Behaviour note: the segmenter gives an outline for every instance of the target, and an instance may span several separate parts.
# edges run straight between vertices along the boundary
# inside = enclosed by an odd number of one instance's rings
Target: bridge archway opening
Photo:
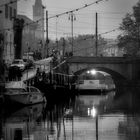
[[[120,82],[126,80],[124,76],[119,74],[120,73],[118,73],[107,68],[101,67],[94,67],[96,68],[91,67],[93,68],[88,68],[82,69],[78,71],[77,70],[74,74],[77,76],[77,80],[78,82],[78,77],[90,72],[92,73],[92,77],[95,77],[92,79],[96,79],[96,78],[100,79],[104,79],[105,77],[110,79],[111,80],[112,78],[112,81],[117,88],[118,84],[120,84]],[[94,76],[94,74],[96,70],[96,74]]]
[[[85,72],[93,70],[93,69],[97,71],[98,72],[99,72],[103,74],[108,74],[108,75],[112,76],[113,80],[119,80],[117,79],[121,80],[125,80],[125,77],[122,75],[114,71],[113,71],[110,69],[102,67],[94,67],[96,68],[93,67],[91,68],[87,68],[76,71],[74,74],[78,76],[79,75],[80,75]]]

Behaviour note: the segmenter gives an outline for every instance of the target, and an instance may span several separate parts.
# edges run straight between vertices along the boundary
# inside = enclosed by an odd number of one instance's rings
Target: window
[[[14,18],[16,18],[16,10],[15,8],[13,12],[14,14]]]
[[[12,18],[12,7],[10,7],[10,14],[9,12],[10,16],[10,21]]]
[[[5,8],[5,18],[8,18],[8,5],[6,3]]]

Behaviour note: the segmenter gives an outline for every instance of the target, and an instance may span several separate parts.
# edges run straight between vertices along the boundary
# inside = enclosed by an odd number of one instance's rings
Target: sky
[[[98,4],[95,3],[89,6],[82,9],[79,8],[86,6],[84,5],[86,4],[88,5],[94,2],[96,2],[96,0],[42,0],[43,4],[48,12],[48,18],[49,16],[48,25],[49,38],[54,39],[58,39],[61,37],[71,37],[72,35],[72,31],[71,33],[72,27],[71,20],[69,20],[70,13],[61,15],[57,17],[55,16],[68,11],[76,9],[80,9],[78,11],[74,12],[73,13],[75,17],[75,19],[73,23],[73,35],[76,36],[86,34],[95,34],[96,21],[95,14],[97,11],[98,15],[98,34],[106,38],[113,38],[115,39],[120,32],[118,29],[121,23],[123,18],[125,17],[126,13],[132,13],[132,7],[139,1],[137,0],[103,0],[99,2],[98,3]],[[18,5],[18,12],[19,14],[23,14],[27,16],[32,19],[32,6],[35,2],[35,0],[20,0],[19,4]],[[54,18],[49,18],[52,17]]]

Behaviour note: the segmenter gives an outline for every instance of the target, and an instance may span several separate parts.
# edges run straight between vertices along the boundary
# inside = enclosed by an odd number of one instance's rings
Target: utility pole
[[[97,58],[98,54],[98,15],[96,11],[96,20],[95,33],[95,40],[96,38],[95,43],[95,52],[96,50],[95,55]]]
[[[56,48],[57,52],[59,52],[58,43],[57,32],[58,22],[56,17],[56,45],[55,50]]]
[[[63,59],[64,61],[65,51],[65,39],[63,37]]]
[[[59,47],[58,44],[59,46],[58,42],[59,44],[57,37],[56,39],[56,49],[58,53],[59,51]]]
[[[72,11],[71,14],[69,16],[69,20],[71,20],[71,28],[72,40],[72,56],[73,54],[73,21],[77,20],[76,19],[75,15],[74,15]]]
[[[48,58],[48,45],[49,41],[48,36],[48,11],[46,11],[46,53]]]

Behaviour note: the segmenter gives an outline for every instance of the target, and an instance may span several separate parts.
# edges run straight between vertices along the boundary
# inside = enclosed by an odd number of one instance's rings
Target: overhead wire
[[[49,19],[61,16],[67,14],[74,12],[76,12],[83,9],[95,4],[99,4],[97,3],[101,2],[105,0],[98,0],[89,4],[86,4],[83,6],[82,7],[71,10],[65,12],[52,16],[47,19]],[[108,0],[106,0],[106,1],[107,1]]]
[[[14,0],[9,2],[8,2],[0,5],[0,7],[4,7],[3,6],[12,4],[17,2],[18,1],[20,0]]]
[[[97,3],[101,2],[105,0],[98,0],[89,4],[86,4],[83,6],[82,7],[67,11],[59,14],[48,17],[48,19],[57,18],[60,16],[74,12],[76,12],[83,9],[88,7],[94,4],[99,4]],[[44,20],[44,18],[40,18],[42,19],[39,19],[30,23],[28,23],[24,24],[24,27],[32,24],[38,23],[40,21]],[[0,7],[1,7],[7,4],[12,4],[17,2],[19,0],[15,0],[13,1],[9,1],[11,2],[0,5]],[[102,34],[106,34],[114,31],[116,30],[110,30],[112,31],[108,31],[100,34],[101,35]],[[10,30],[10,28],[4,28],[6,29],[2,29],[5,30]]]
[[[98,4],[100,2],[105,0],[98,0],[89,4],[85,4],[85,5],[79,8],[74,9],[69,11],[64,12],[53,16],[48,17],[48,19],[57,18],[63,15],[64,15],[74,12],[81,10],[90,6],[94,4]],[[38,22],[42,20],[44,20],[44,18],[40,18],[42,19],[39,19],[34,22],[33,23]],[[28,23],[31,24],[32,24],[32,23]],[[108,0],[106,0],[106,1],[107,1]]]
[[[74,12],[81,10],[95,4],[98,4],[100,2],[104,1],[104,0],[95,0],[97,1],[87,4],[86,4],[83,6],[79,8],[74,9],[69,11],[64,12],[50,17],[47,18],[49,19],[56,18],[57,17],[58,18],[60,16]],[[24,24],[24,26],[23,27],[33,24],[37,23],[43,20],[43,21],[46,19],[43,18],[41,18],[37,20],[29,23]],[[15,0],[11,1],[11,2],[0,5],[0,7],[5,5],[8,4],[16,3],[18,0]],[[107,1],[109,0],[105,0],[106,1]],[[8,30],[10,30],[9,28]]]

